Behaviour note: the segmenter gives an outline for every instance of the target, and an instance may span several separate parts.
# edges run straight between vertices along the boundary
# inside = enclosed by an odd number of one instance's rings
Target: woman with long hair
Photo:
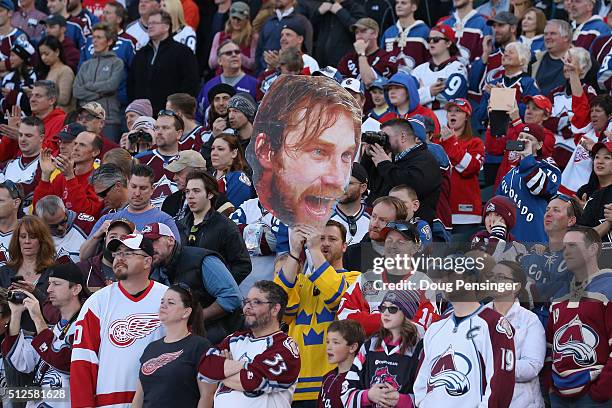
[[[226,23],[224,31],[217,32],[214,37],[208,63],[211,69],[219,71],[217,51],[219,47],[225,40],[230,39],[240,47],[241,53],[242,69],[248,74],[252,74],[255,67],[255,58],[258,36],[253,30],[250,19],[250,7],[245,3],[240,1],[232,4],[230,11],[230,17]]]
[[[132,403],[133,408],[175,407],[196,408],[212,407],[214,388],[205,383],[197,381],[198,366],[200,359],[212,345],[204,336],[204,326],[202,310],[198,299],[187,285],[181,282],[171,286],[162,298],[159,311],[159,318],[165,329],[166,336],[150,344],[146,347],[140,360],[141,364],[137,386],[137,390]],[[164,364],[159,363],[163,357]]]
[[[532,53],[541,52],[545,51],[544,36],[544,31],[547,21],[545,14],[539,9],[531,6],[525,13],[520,23],[522,33],[519,39],[520,42],[526,44],[530,47]]]
[[[608,142],[606,143],[600,143],[593,146],[593,150],[591,154],[593,161],[592,173],[587,184],[583,185],[577,192],[576,195],[584,205],[593,194],[598,191],[612,185],[612,144]]]
[[[546,352],[545,330],[537,315],[529,310],[529,300],[527,292],[527,277],[520,264],[511,261],[501,260],[493,269],[493,280],[500,284],[511,284],[514,289],[506,291],[493,291],[494,300],[486,305],[506,317],[511,324],[515,332],[514,336],[515,352],[515,382],[514,391],[510,408],[531,407],[536,408],[545,407],[541,393],[538,375],[543,366]]]
[[[467,97],[467,68],[460,59],[460,52],[457,46],[455,32],[450,26],[439,25],[432,28],[427,39],[429,52],[432,57],[429,61],[418,66],[411,73],[419,83],[419,98],[421,104],[433,110],[442,126],[446,123],[446,115],[444,111],[444,101]]]
[[[35,51],[30,43],[18,41],[11,47],[9,58],[11,69],[1,80],[1,89],[2,97],[0,104],[3,113],[8,114],[12,111],[13,107],[19,107],[25,116],[29,116],[31,112],[28,99],[33,85],[37,78],[36,73],[30,64],[30,60]]]
[[[58,85],[59,95],[57,101],[57,106],[67,113],[72,112],[75,108],[75,101],[72,95],[72,91],[75,75],[71,68],[66,64],[63,53],[63,48],[58,39],[52,36],[45,36],[38,46],[41,62],[39,69],[40,78],[53,81]]]
[[[185,20],[183,7],[180,0],[161,0],[161,8],[170,14],[172,21],[173,39],[178,42],[187,46],[195,53],[197,44],[196,34],[193,28],[186,24]]]
[[[463,233],[471,235],[480,226],[482,219],[482,211],[481,194],[478,176],[484,160],[484,142],[472,133],[471,123],[472,107],[466,99],[456,99],[450,101],[446,104],[447,118],[448,125],[442,129],[438,142],[445,150],[453,167],[451,178],[451,183],[453,187],[453,193],[450,198],[451,202],[453,233]]]
[[[248,166],[238,138],[234,135],[223,133],[212,142],[211,157],[211,163],[214,169],[213,174],[217,180],[220,192],[225,193],[229,201],[237,208],[245,201],[253,197],[253,186],[247,174]]]
[[[417,326],[411,321],[418,308],[419,296],[416,291],[406,290],[388,291],[379,307],[381,314],[381,329],[362,345],[346,378],[341,398],[345,407],[364,406],[372,405],[379,406],[397,407],[412,406],[410,396],[417,371],[419,355],[422,349],[422,344]]]

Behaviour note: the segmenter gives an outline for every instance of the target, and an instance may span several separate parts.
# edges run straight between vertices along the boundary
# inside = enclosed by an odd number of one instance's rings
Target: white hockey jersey
[[[508,407],[512,399],[515,380],[514,332],[512,326],[502,315],[487,307],[481,306],[477,311],[457,322],[454,314],[432,324],[426,332],[423,342],[423,350],[414,389],[416,407]]]
[[[71,385],[71,398],[73,407],[99,407],[103,406],[129,408],[135,393],[140,365],[139,359],[148,344],[163,337],[165,333],[158,316],[160,301],[167,289],[165,285],[150,280],[148,288],[136,299],[122,288],[120,283],[114,283],[96,292],[85,302],[77,320],[75,337],[73,345],[71,372],[73,381]]]
[[[0,267],[5,265],[8,260],[10,259],[9,254],[9,248],[10,242],[14,231],[11,231],[4,233],[0,231]]]
[[[178,31],[174,34],[173,38],[175,41],[187,46],[195,53],[196,51],[196,34],[192,27],[188,26],[184,26]]]

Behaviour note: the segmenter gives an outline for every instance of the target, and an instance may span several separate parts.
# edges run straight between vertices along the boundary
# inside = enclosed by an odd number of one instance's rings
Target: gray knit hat
[[[257,105],[255,101],[250,94],[246,93],[238,93],[231,97],[228,102],[228,109],[233,108],[238,110],[244,114],[251,123],[253,123],[256,113],[257,109]]]
[[[151,103],[148,99],[136,99],[126,107],[125,113],[130,112],[134,112],[142,116],[153,117],[153,111]]]
[[[417,291],[411,290],[395,290],[393,291],[388,291],[385,295],[381,303],[388,302],[392,303],[396,306],[403,312],[405,317],[409,319],[413,319],[418,309],[419,305],[419,301],[420,297]]]

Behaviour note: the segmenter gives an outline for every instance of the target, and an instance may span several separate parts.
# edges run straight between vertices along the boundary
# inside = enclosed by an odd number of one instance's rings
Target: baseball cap
[[[433,133],[435,130],[435,125],[434,121],[430,117],[419,114],[412,116],[412,118],[416,119],[422,122],[424,122],[423,123],[425,127],[426,133]]]
[[[386,77],[380,76],[375,79],[368,88],[369,90],[375,88],[377,88],[383,90],[388,81]]]
[[[108,229],[109,230],[115,226],[120,225],[127,227],[127,228],[132,234],[135,230],[135,224],[131,221],[125,218],[122,218],[114,220],[109,224]]]
[[[250,13],[250,9],[249,5],[243,2],[239,1],[232,4],[230,10],[230,17],[234,17],[243,20],[249,17]]]
[[[176,239],[171,229],[166,224],[160,223],[152,223],[147,225],[142,229],[142,233],[145,238],[152,240],[156,240],[162,237],[162,236],[166,236],[171,237]]]
[[[84,126],[78,123],[74,122],[63,127],[61,131],[58,134],[59,139],[63,142],[70,142],[74,140],[80,133],[88,130]]]
[[[353,33],[357,28],[360,28],[371,29],[377,32],[379,32],[379,26],[377,22],[373,19],[368,17],[365,17],[358,20],[352,25],[351,25],[350,29]]]
[[[501,11],[487,21],[487,25],[491,26],[495,23],[514,25],[518,25],[518,18],[512,13],[508,11]]]
[[[305,30],[302,24],[301,24],[297,21],[293,19],[289,19],[283,26],[282,29],[289,29],[293,31],[299,36],[305,37]]]
[[[150,256],[154,255],[153,245],[151,240],[138,233],[131,234],[125,235],[120,238],[111,240],[107,245],[107,249],[112,252],[114,252],[118,249],[120,245],[124,245],[132,250],[136,250],[140,249]]]
[[[106,114],[105,110],[100,103],[96,102],[89,102],[84,105],[80,107],[78,111],[79,113],[83,111],[85,111],[98,118],[99,119],[104,119],[106,118]]]
[[[520,127],[519,132],[524,132],[529,134],[535,137],[539,142],[543,142],[545,138],[545,136],[544,129],[540,125],[532,123],[528,124],[524,124]]]
[[[165,169],[173,173],[176,173],[181,171],[187,167],[196,168],[206,168],[206,162],[200,153],[192,150],[185,150],[179,152],[178,158],[167,165]]]
[[[65,280],[73,283],[82,285],[84,288],[85,284],[85,280],[83,274],[78,266],[71,262],[63,264],[56,264],[50,267],[50,272],[49,277],[57,278]]]
[[[454,30],[452,27],[443,24],[437,25],[430,30],[434,30],[439,32],[443,34],[446,39],[452,42],[456,42],[456,35]]]
[[[341,86],[346,89],[353,92],[358,93],[362,95],[365,95],[365,87],[362,81],[359,80],[354,78],[346,78],[341,82]]]
[[[47,25],[59,25],[63,27],[67,25],[66,20],[63,16],[59,15],[54,15],[52,14],[47,17],[42,23],[46,24]]]
[[[412,117],[407,119],[406,120],[411,127],[415,135],[421,142],[425,142],[427,140],[427,136],[425,126],[425,124],[421,121]]]
[[[0,0],[0,7],[1,7],[10,11],[14,11],[14,3],[10,0]]]
[[[320,69],[312,73],[312,76],[324,76],[333,80],[334,80],[340,84],[342,81],[342,74],[335,68],[331,66],[327,66],[325,67]]]
[[[13,44],[11,48],[11,51],[18,55],[22,60],[27,61],[35,54],[35,50],[31,43],[26,39],[18,37]]]
[[[551,102],[546,96],[542,95],[536,95],[534,96],[527,96],[523,99],[525,99],[525,103],[529,103],[527,102],[532,101],[538,108],[544,110],[549,116],[552,112],[552,104]]]
[[[420,238],[418,232],[416,231],[415,224],[409,221],[392,221],[387,223],[385,227],[381,231],[381,237],[385,240],[389,232],[394,231],[398,232],[408,239],[416,243],[420,243]]]
[[[599,142],[595,144],[591,150],[592,155],[594,156],[601,148],[605,148],[610,152],[612,152],[612,141],[607,141],[609,142]]]
[[[352,167],[352,171],[351,176],[354,177],[362,183],[367,183],[368,175],[366,169],[358,162],[353,162]]]
[[[469,116],[473,115],[472,114],[472,108],[470,104],[466,99],[462,98],[457,98],[450,101],[445,105],[445,109],[448,111],[452,106],[456,107],[461,111],[465,113]]]

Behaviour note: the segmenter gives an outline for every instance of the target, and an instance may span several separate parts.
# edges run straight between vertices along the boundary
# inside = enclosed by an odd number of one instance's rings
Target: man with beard
[[[86,37],[90,37],[93,31],[92,30],[93,26],[99,22],[99,19],[90,11],[82,7],[82,0],[67,0],[67,11],[70,16],[70,20],[78,23],[82,27],[83,33]]]
[[[58,259],[65,257],[69,257],[71,261],[76,262],[80,261],[79,254],[79,250],[81,246],[85,241],[88,234],[90,233],[95,221],[93,216],[83,213],[77,213],[71,210],[67,210],[62,200],[58,196],[50,195],[43,198],[37,202],[35,207],[36,215],[42,219],[49,227],[55,246]]]
[[[361,110],[354,98],[336,83],[323,77],[286,76],[276,80],[261,103],[253,131],[254,140],[247,148],[247,159],[253,171],[253,181],[262,205],[285,224],[292,225],[299,223],[322,227],[330,217],[334,204],[343,194],[350,177],[351,166],[360,142],[361,128]]]
[[[178,224],[181,239],[186,245],[204,248],[218,253],[222,257],[235,280],[239,284],[250,274],[251,270],[250,258],[243,239],[236,225],[228,218],[214,209],[218,193],[218,186],[214,178],[203,170],[191,172],[187,177],[185,191],[185,200],[190,211]]]
[[[240,293],[237,285],[219,254],[210,250],[188,246],[181,246],[176,240],[171,230],[166,225],[159,223],[153,223],[144,227],[142,231],[144,236],[152,241],[154,250],[152,279],[170,286],[179,282],[186,283],[201,303],[206,336],[213,344],[220,342],[224,337],[240,327],[241,323],[240,308]]]
[[[234,130],[234,134],[238,137],[243,151],[246,151],[247,147],[251,140],[253,133],[253,123],[257,109],[257,105],[253,98],[248,93],[239,93],[231,97],[228,103],[228,117],[229,127]]]
[[[322,316],[334,316],[342,296],[348,288],[359,276],[359,272],[349,272],[343,268],[342,257],[346,249],[346,229],[338,222],[330,220],[321,232],[309,225],[296,225],[292,230],[290,236],[290,250],[281,269],[275,277],[273,281],[283,288],[289,297],[285,315],[289,325],[288,335],[295,339],[302,355],[302,361],[299,380],[294,401],[314,403],[320,390],[322,376],[334,367],[327,362],[324,335],[332,320]],[[299,260],[304,251],[307,251],[308,265],[304,265]]]
[[[86,279],[85,286],[96,288],[108,286],[117,280],[113,272],[113,259],[111,251],[107,247],[109,242],[120,237],[134,233],[135,228],[134,223],[126,219],[118,219],[116,220],[107,220],[99,230],[100,239],[97,241],[103,246],[100,252],[91,257],[83,259],[82,253],[81,255],[82,261],[78,262],[77,265]]]
[[[128,407],[134,398],[140,366],[139,359],[147,345],[163,337],[166,333],[158,317],[159,304],[168,287],[149,279],[154,252],[152,242],[139,234],[131,234],[110,241],[107,247],[113,255],[113,270],[118,281],[94,293],[84,304],[77,319],[77,325],[70,366],[71,380],[71,404],[76,407],[90,407],[108,405],[120,407]]]
[[[359,243],[367,233],[370,222],[370,214],[366,211],[366,207],[362,200],[363,195],[367,190],[367,172],[363,166],[357,162],[352,163],[352,172],[348,187],[344,194],[340,198],[332,214],[331,219],[338,222],[344,226],[347,233],[345,241],[348,245]]]
[[[215,396],[215,406],[265,408],[273,406],[280,407],[290,407],[301,365],[298,347],[292,339],[279,328],[288,302],[288,296],[282,288],[273,282],[263,280],[256,282],[243,301],[243,310],[246,330],[236,332],[224,339],[219,345],[210,349],[200,363],[198,379],[218,386]]]

